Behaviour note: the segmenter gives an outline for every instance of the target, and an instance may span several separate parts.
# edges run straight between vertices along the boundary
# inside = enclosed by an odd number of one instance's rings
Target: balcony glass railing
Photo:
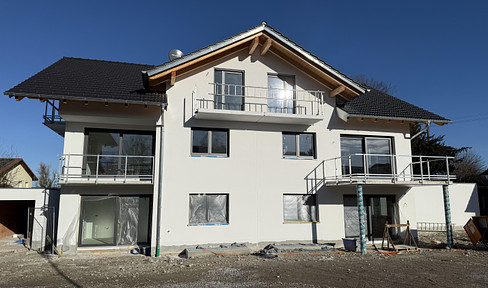
[[[265,112],[272,113],[288,114],[307,115],[323,115],[322,103],[326,94],[324,91],[314,90],[281,89],[230,84],[210,83],[213,87],[209,97],[202,98],[194,97],[193,101],[194,109],[230,110],[261,113]]]
[[[154,166],[154,156],[117,155],[102,155],[80,154],[64,154],[60,156],[58,180],[61,183],[67,183],[71,181],[92,181],[96,183],[103,182],[129,182],[140,181],[152,183]]]

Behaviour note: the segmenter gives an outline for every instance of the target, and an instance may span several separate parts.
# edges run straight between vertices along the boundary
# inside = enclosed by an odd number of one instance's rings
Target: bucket
[[[342,238],[344,247],[346,251],[350,251],[355,252],[357,251],[357,239],[353,238]]]

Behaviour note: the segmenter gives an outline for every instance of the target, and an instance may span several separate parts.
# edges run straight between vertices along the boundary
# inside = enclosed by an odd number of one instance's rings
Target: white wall
[[[477,188],[476,184],[470,183],[465,184],[457,183],[458,184],[449,185],[449,192],[451,212],[451,220],[454,226],[460,227],[464,226],[469,219],[473,216],[479,215],[479,206]],[[415,196],[417,221],[420,222],[445,223],[444,203],[442,186],[421,186],[412,188],[412,190]]]
[[[256,54],[249,56],[246,49],[189,73],[177,77],[175,85],[168,88],[168,111],[164,113],[165,136],[162,222],[162,246],[203,243],[280,241],[293,240],[312,240],[312,224],[283,224],[283,193],[306,194],[304,176],[323,160],[340,156],[340,134],[389,136],[394,138],[395,153],[403,155],[410,154],[408,124],[351,120],[348,124],[336,117],[334,110],[335,99],[325,97],[324,120],[312,126],[208,121],[192,119],[192,92],[196,89],[198,98],[211,98],[212,87],[209,83],[214,82],[214,68],[245,70],[245,85],[267,87],[267,73],[294,75],[297,89],[330,91],[329,89],[270,53],[263,57]],[[229,193],[229,225],[217,226],[188,226],[189,216],[189,196],[193,193]],[[191,127],[216,128],[230,128],[230,158],[191,157]],[[324,203],[319,206],[320,223],[316,225],[318,240],[339,239],[344,236],[342,195],[324,192],[318,196]],[[282,131],[289,132],[316,132],[317,160],[302,160],[282,159]]]

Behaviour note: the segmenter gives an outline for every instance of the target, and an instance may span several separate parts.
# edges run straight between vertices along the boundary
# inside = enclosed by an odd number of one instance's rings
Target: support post
[[[453,236],[452,231],[451,212],[450,208],[449,189],[449,185],[443,185],[444,206],[445,212],[446,231],[447,241],[447,247],[452,249],[453,245]]]
[[[366,234],[365,213],[363,196],[362,185],[357,185],[357,196],[358,210],[360,229],[360,246],[361,254],[364,255],[366,254]]]

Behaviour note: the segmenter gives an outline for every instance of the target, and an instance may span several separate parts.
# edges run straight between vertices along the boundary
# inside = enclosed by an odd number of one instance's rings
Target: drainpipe
[[[158,183],[157,182],[158,187],[157,191],[158,195],[157,204],[157,213],[156,236],[156,250],[155,257],[159,257],[160,255],[161,221],[161,211],[162,195],[163,173],[163,166],[164,144],[164,117],[163,119],[164,111],[164,106],[162,106],[161,111],[161,120],[162,122],[159,127],[160,131],[160,147],[159,151],[160,151],[158,159],[159,172]]]
[[[449,196],[449,185],[443,185],[444,206],[445,210],[446,231],[447,241],[447,247],[452,249],[453,245],[452,224],[451,219],[450,201]]]
[[[360,246],[361,254],[364,255],[366,254],[366,230],[365,217],[365,213],[363,197],[362,185],[357,185],[357,194],[358,212],[359,216],[360,232]]]
[[[426,127],[416,134],[409,139],[412,140],[414,139],[423,133],[428,130],[431,124],[431,121],[428,121],[426,125]]]

